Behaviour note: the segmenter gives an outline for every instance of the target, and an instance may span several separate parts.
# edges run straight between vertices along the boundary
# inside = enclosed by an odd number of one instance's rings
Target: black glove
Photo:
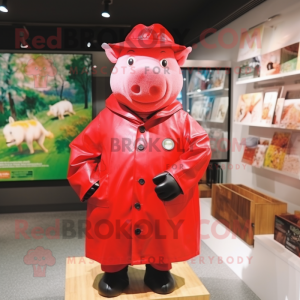
[[[95,192],[99,187],[100,185],[99,186],[99,181],[97,182],[88,190],[83,198],[83,201],[85,201],[89,199]]]
[[[179,194],[183,194],[181,189],[177,182],[176,181],[169,173],[165,172],[160,174],[153,178],[153,182],[158,186],[155,189],[156,195],[157,193],[158,198],[164,201],[168,201],[172,200],[178,196]]]

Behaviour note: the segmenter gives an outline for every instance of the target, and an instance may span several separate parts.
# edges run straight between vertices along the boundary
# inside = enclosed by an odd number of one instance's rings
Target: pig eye
[[[131,56],[128,60],[128,65],[130,65],[130,66],[134,64],[134,58],[132,57]]]
[[[168,64],[167,60],[166,59],[162,59],[160,62],[160,63],[162,67],[166,67]]]

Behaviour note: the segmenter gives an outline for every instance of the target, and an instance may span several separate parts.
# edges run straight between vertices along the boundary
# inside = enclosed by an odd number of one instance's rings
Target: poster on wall
[[[45,180],[66,179],[69,156],[69,144],[89,123],[92,119],[92,94],[91,71],[92,59],[91,55],[81,54],[50,54],[0,53],[0,181]]]
[[[238,58],[238,62],[241,61],[249,59],[261,55],[262,46],[262,42],[264,30],[264,24],[258,26],[247,31],[244,31],[241,35],[239,49]]]

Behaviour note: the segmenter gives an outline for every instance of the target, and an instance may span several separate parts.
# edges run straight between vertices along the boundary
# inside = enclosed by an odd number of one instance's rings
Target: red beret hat
[[[108,44],[112,49],[119,52],[124,48],[172,48],[174,52],[177,52],[186,49],[186,47],[175,43],[173,38],[166,28],[159,24],[154,24],[148,27],[142,24],[138,24],[132,29],[126,37],[124,42],[117,43],[113,44]]]

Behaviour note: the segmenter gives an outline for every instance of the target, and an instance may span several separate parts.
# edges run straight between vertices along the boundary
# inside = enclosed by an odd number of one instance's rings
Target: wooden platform
[[[130,266],[128,271],[130,283],[129,287],[119,296],[112,299],[121,300],[146,300],[153,299],[157,300],[161,299],[184,300],[209,300],[210,296],[209,293],[190,267],[186,262],[172,264],[173,267],[171,271],[176,281],[176,288],[173,293],[166,295],[161,295],[153,293],[143,282],[145,267],[144,265]],[[97,288],[99,282],[103,274],[99,263],[84,257],[74,257],[66,259],[66,273],[65,296],[65,300],[82,300],[109,299],[99,295]]]

